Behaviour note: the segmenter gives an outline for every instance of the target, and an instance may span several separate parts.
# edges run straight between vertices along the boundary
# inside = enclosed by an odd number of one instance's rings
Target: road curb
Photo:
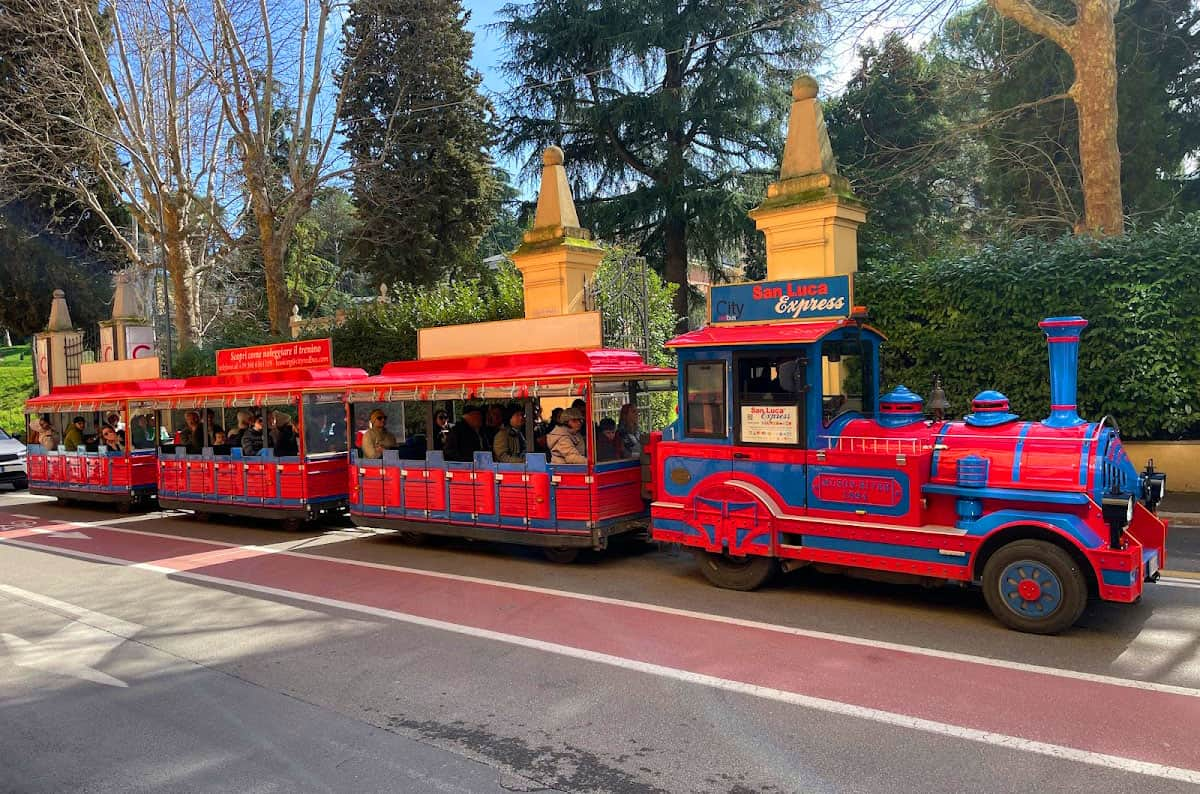
[[[1178,525],[1183,527],[1200,528],[1200,513],[1176,512],[1160,512],[1157,514],[1160,518],[1168,520],[1174,523],[1178,521]]]

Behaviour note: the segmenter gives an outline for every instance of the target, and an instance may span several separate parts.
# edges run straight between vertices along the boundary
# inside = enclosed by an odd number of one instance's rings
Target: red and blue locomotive
[[[851,281],[846,277],[713,288],[709,325],[669,341],[678,354],[680,414],[674,425],[652,439],[652,537],[695,548],[706,577],[719,587],[755,589],[777,571],[807,566],[876,578],[978,584],[996,618],[1012,628],[1039,633],[1058,633],[1078,620],[1090,595],[1118,602],[1135,602],[1164,563],[1166,524],[1153,513],[1166,482],[1150,465],[1141,475],[1128,458],[1112,421],[1087,422],[1077,414],[1075,400],[1079,334],[1087,323],[1080,317],[1051,318],[1040,323],[1049,343],[1052,411],[1044,421],[1021,421],[1000,392],[982,391],[962,421],[926,420],[922,399],[901,385],[879,398],[881,334],[851,312]]]

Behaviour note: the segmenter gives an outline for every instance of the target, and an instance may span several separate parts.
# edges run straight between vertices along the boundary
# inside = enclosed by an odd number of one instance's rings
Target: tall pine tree
[[[458,0],[352,0],[345,28],[347,67],[356,70],[344,100],[345,147],[355,166],[352,193],[361,223],[355,261],[381,282],[429,283],[472,262],[481,236],[494,216],[492,163],[488,154],[490,104],[479,94],[480,77],[470,64],[474,36],[464,27],[469,17]]]
[[[558,143],[565,151],[568,167],[582,185],[576,193],[584,223],[601,236],[639,247],[639,252],[660,265],[667,283],[677,285],[674,308],[679,317],[688,317],[688,262],[702,259],[713,265],[724,254],[740,254],[748,227],[744,213],[762,197],[757,185],[750,187],[746,177],[777,173],[790,85],[798,71],[813,61],[806,13],[814,6],[794,0],[691,0],[685,3],[659,0],[536,0],[523,4],[512,3],[501,9],[501,26],[511,51],[504,67],[518,87],[507,105],[505,149],[530,155],[535,168],[544,146]]]

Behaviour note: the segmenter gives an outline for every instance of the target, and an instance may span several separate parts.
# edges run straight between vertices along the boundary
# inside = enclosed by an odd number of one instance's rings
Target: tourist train
[[[995,617],[1011,628],[1038,633],[1060,632],[1077,621],[1089,599],[1136,602],[1165,562],[1166,523],[1155,514],[1166,479],[1151,466],[1139,473],[1126,455],[1114,420],[1086,421],[1076,413],[1076,369],[1082,317],[1049,318],[1040,324],[1049,345],[1051,406],[1041,422],[1018,418],[1001,392],[982,391],[961,420],[948,420],[903,385],[881,392],[880,333],[853,304],[849,276],[713,288],[708,325],[669,340],[677,368],[653,366],[631,351],[596,348],[425,359],[387,364],[379,375],[333,365],[328,343],[305,343],[221,352],[216,376],[60,387],[28,401],[30,490],[62,499],[160,507],[278,519],[290,526],[346,513],[359,526],[397,530],[410,537],[438,534],[534,545],[556,561],[570,561],[582,549],[604,549],[612,536],[626,533],[694,549],[705,577],[720,587],[751,590],[776,573],[805,566],[892,581],[978,585]],[[521,427],[526,453],[520,462],[498,462],[490,451],[476,450],[469,461],[446,459],[442,416],[454,423],[472,406],[514,405],[531,419]],[[585,463],[556,463],[542,452],[536,419],[583,402]],[[362,438],[373,415],[397,442],[377,457],[365,455]],[[843,296],[819,306],[778,308],[777,294]],[[606,446],[617,417],[637,422],[630,445]],[[260,432],[261,449],[228,440]],[[36,431],[43,419],[50,427],[44,445]]]

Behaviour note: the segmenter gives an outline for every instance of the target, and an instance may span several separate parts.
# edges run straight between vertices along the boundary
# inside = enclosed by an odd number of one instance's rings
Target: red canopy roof
[[[68,411],[87,410],[87,405],[100,405],[128,399],[137,400],[147,400],[177,392],[186,382],[177,378],[139,381],[122,381],[55,387],[50,394],[30,398],[26,403],[27,410],[56,411]]]
[[[368,383],[373,386],[477,383],[487,381],[527,381],[612,376],[621,378],[674,377],[675,369],[647,365],[637,352],[626,350],[599,349],[595,350],[564,350],[515,354],[399,361],[385,365],[380,375],[369,379]]]
[[[319,389],[325,386],[343,388],[350,383],[367,378],[367,372],[361,368],[343,367],[326,368],[269,371],[190,377],[184,383],[183,394],[222,393],[229,391],[282,391]]]
[[[850,318],[824,321],[767,323],[752,325],[712,324],[676,337],[667,342],[664,346],[672,348],[755,345],[763,346],[812,343],[837,330],[855,324]],[[875,328],[863,325],[863,329],[879,337],[884,338]]]

